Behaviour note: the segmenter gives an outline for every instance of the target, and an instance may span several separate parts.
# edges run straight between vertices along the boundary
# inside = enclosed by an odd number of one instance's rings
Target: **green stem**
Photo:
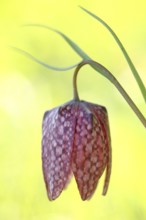
[[[79,100],[79,97],[77,89],[77,75],[82,66],[86,65],[87,64],[91,65],[93,68],[99,72],[109,80],[118,90],[130,106],[134,112],[137,116],[144,126],[146,129],[146,119],[135,104],[127,93],[121,85],[108,69],[107,69],[103,66],[97,62],[96,62],[92,60],[85,60],[78,64],[78,65],[75,70],[73,78],[74,97],[75,100]]]

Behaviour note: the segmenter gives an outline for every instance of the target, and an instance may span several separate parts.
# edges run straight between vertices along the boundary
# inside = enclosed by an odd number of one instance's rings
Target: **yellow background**
[[[134,1],[130,0],[119,1],[115,0],[106,1],[88,0],[27,0],[23,1],[13,0],[0,0],[0,7],[0,220],[86,220],[90,219],[109,220],[146,220],[146,136],[145,129],[116,89],[104,78],[88,66],[84,67],[80,72],[78,79],[79,94],[82,99],[107,106],[109,116],[112,140],[113,156],[113,162],[110,186],[106,198],[101,195],[103,182],[102,178],[94,195],[90,201],[81,201],[74,177],[66,189],[56,201],[50,202],[47,198],[42,174],[41,153],[41,127],[43,114],[46,110],[62,104],[67,101],[72,99],[72,78],[73,70],[62,72],[50,71],[13,50],[8,46],[15,46],[25,50],[47,63],[61,67],[71,65],[80,61],[79,56],[57,35],[44,29],[31,27],[22,27],[23,24],[34,23],[47,24],[64,32],[70,37],[94,59],[106,66],[118,79],[142,111],[146,116],[146,110],[144,102],[137,85],[121,52],[111,36],[104,27],[80,9],[77,5],[81,5],[104,19],[115,31],[125,46],[138,70],[145,84],[146,84],[146,7],[145,0]]]

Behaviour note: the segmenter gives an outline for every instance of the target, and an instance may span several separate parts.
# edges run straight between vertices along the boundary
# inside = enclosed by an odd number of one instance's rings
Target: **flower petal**
[[[75,123],[75,121],[74,116],[72,110],[72,106],[69,104],[67,104],[62,107],[54,109],[45,113],[43,121],[43,127],[42,150],[42,154],[43,170],[44,178],[46,185],[48,196],[50,200],[53,200],[57,198],[60,194],[64,188],[68,181],[70,173],[71,173],[71,158],[73,142]]]
[[[107,111],[105,107],[89,103],[88,102],[88,106],[97,119],[100,123],[103,131],[105,143],[106,148],[105,151],[106,159],[107,163],[106,168],[106,172],[104,184],[103,191],[102,195],[106,195],[108,189],[110,178],[111,173],[112,159],[112,155],[111,142],[109,126]]]
[[[78,187],[81,197],[84,200],[89,199],[95,191],[98,181],[102,174],[104,170],[106,165],[106,161],[104,159],[105,146],[104,139],[103,131],[102,130],[101,125],[98,120],[94,116],[89,109],[86,104],[83,103],[79,105],[77,118],[76,119],[76,124],[75,135],[73,151],[73,160],[72,167],[73,171]]]

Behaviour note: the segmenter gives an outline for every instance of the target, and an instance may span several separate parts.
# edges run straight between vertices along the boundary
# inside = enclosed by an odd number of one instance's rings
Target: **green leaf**
[[[55,29],[48,27],[50,26],[39,24],[29,24],[27,25],[23,25],[26,26],[38,27],[45,28],[54,32],[60,35],[72,48],[81,58],[86,61],[87,60],[92,60],[82,49],[67,36],[61,32]],[[102,75],[107,78],[107,76],[104,72],[104,71],[99,70],[97,67],[97,66],[91,64],[91,67],[97,71]],[[25,53],[27,53],[26,51]]]
[[[54,32],[58,34],[62,37],[64,38],[64,39],[72,48],[81,58],[86,59],[90,59],[90,58],[79,46],[68,37],[66,35],[59,31],[46,25],[38,24],[30,24],[26,25],[23,26],[29,26],[38,27],[45,28]]]
[[[123,45],[115,33],[106,22],[104,22],[101,18],[96,15],[92,13],[86,9],[80,6],[81,9],[90,15],[97,20],[104,26],[107,28],[114,38],[118,45],[122,51],[126,59],[133,74],[138,84],[142,94],[145,101],[146,103],[146,89],[135,67],[128,54]]]
[[[26,56],[32,60],[40,64],[49,69],[50,69],[58,71],[65,71],[73,68],[77,66],[79,63],[75,64],[71,66],[65,67],[57,67],[49,65],[40,60],[36,58],[32,55],[24,50],[21,49],[16,47],[10,47],[13,49]]]

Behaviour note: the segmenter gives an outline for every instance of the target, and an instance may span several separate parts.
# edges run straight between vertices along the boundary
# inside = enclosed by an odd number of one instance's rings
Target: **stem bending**
[[[118,90],[130,106],[137,116],[144,126],[146,129],[146,119],[140,111],[133,101],[121,85],[108,69],[107,69],[103,66],[97,62],[92,60],[85,60],[78,64],[78,65],[75,70],[73,78],[73,84],[74,94],[74,98],[75,100],[79,100],[79,97],[77,89],[77,75],[82,66],[86,65],[87,64],[91,65],[95,70],[99,72],[109,80]]]

